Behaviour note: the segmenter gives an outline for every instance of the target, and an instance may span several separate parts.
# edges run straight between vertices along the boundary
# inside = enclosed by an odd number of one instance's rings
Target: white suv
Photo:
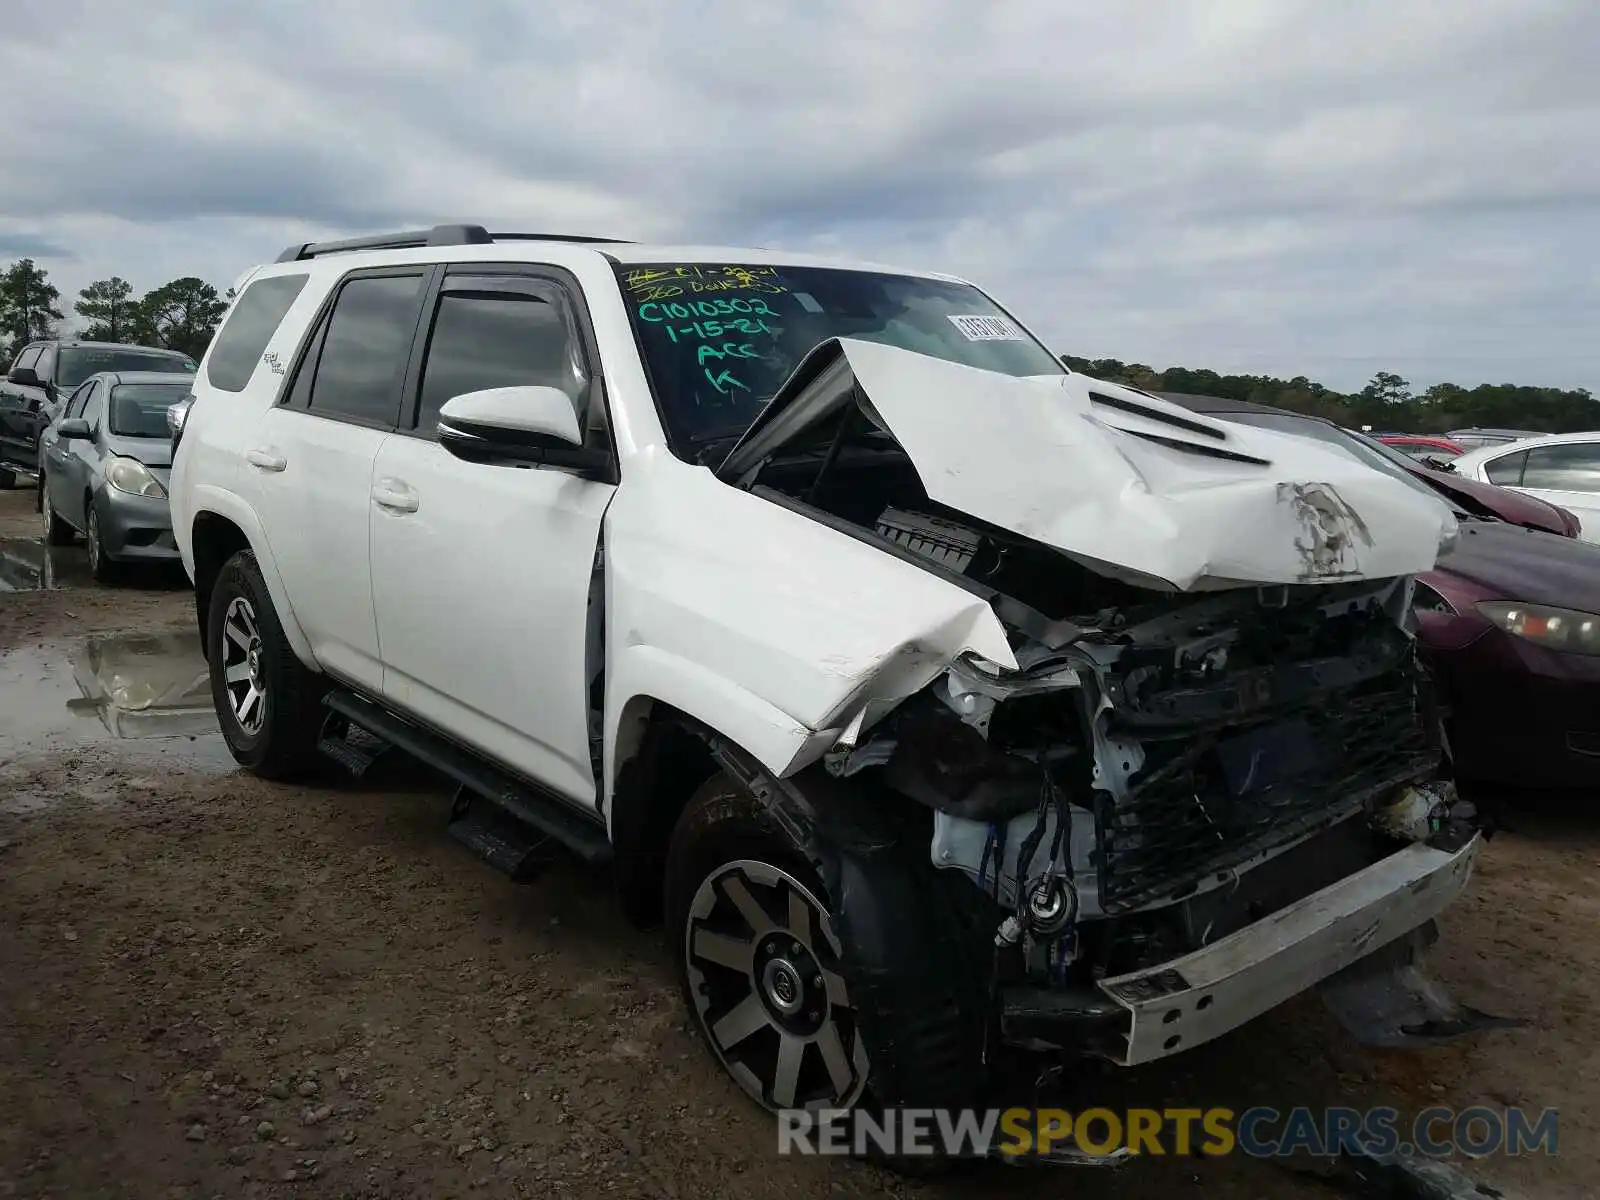
[[[1006,1047],[1143,1063],[1207,1042],[1313,984],[1369,1040],[1403,1043],[1430,1020],[1471,1024],[1432,993],[1394,994],[1437,915],[1464,889],[1480,839],[1470,813],[1439,780],[1439,732],[1408,628],[1412,579],[1456,533],[1445,507],[1322,444],[1195,415],[1149,395],[1074,374],[988,295],[958,278],[756,250],[648,246],[455,227],[296,248],[250,275],[200,369],[172,472],[172,523],[192,580],[223,733],[241,764],[276,779],[330,756],[359,772],[377,744],[400,746],[461,784],[451,829],[491,861],[520,876],[553,844],[611,866],[631,914],[668,923],[689,1005],[722,1065],[769,1109],[974,1103]]]

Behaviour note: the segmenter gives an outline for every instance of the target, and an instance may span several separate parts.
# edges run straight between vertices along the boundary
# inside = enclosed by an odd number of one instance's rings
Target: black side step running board
[[[587,863],[598,864],[610,861],[613,852],[605,827],[597,817],[580,812],[567,802],[511,776],[439,736],[403,720],[351,692],[335,689],[324,698],[324,704],[354,725],[399,748],[454,780],[461,787],[451,831],[489,861],[505,869],[506,855],[500,849],[491,854],[483,838],[475,836],[480,826],[495,825],[494,842],[502,845],[509,830],[504,821],[488,821],[470,812],[473,807],[461,802],[470,794],[526,828],[531,843],[554,839]],[[459,832],[454,826],[465,823]]]

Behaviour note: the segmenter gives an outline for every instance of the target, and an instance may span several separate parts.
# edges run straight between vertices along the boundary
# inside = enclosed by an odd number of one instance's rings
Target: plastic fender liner
[[[776,779],[737,748],[713,738],[712,755],[769,810],[819,872],[829,896],[830,913],[845,953],[841,966],[861,1020],[871,1061],[871,1094],[874,1105],[956,1106],[973,1103],[985,1089],[984,1044],[991,1005],[989,939],[967,922],[952,884],[972,890],[966,880],[932,869],[926,843],[899,835],[874,799],[816,766],[788,779]]]

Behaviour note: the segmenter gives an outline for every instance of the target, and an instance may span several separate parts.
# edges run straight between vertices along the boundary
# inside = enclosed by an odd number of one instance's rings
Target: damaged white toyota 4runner
[[[1465,887],[1481,835],[1441,773],[1440,729],[1409,633],[1412,580],[1456,534],[1445,506],[1318,443],[1193,415],[1145,394],[1072,374],[986,294],[958,279],[792,256],[506,235],[462,227],[296,248],[250,277],[201,369],[173,467],[173,526],[193,578],[222,729],[241,763],[276,778],[328,756],[359,773],[382,746],[405,749],[461,785],[450,829],[490,861],[524,877],[553,844],[610,864],[632,914],[667,921],[688,1001],[714,1053],[741,1086],[768,1108],[977,1103],[1004,1049],[1145,1063],[1207,1042],[1313,985],[1364,1039],[1400,1045],[1473,1027],[1482,1016],[1451,1004],[1414,966],[1435,918]]]

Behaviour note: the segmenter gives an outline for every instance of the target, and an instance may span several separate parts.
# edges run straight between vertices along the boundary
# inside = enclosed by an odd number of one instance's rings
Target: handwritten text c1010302
[[[658,324],[668,320],[687,320],[725,316],[755,315],[775,317],[779,315],[763,299],[720,298],[713,300],[692,300],[683,302],[653,301],[642,303],[638,309],[639,320]]]

